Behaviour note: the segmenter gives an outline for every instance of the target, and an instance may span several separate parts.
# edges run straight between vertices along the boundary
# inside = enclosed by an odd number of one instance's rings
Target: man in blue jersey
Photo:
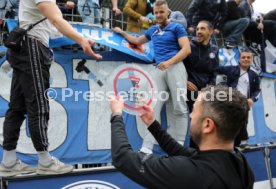
[[[180,144],[184,143],[186,133],[188,124],[188,111],[185,95],[178,95],[180,90],[182,94],[186,94],[187,76],[186,70],[182,62],[182,60],[188,56],[191,52],[191,50],[187,34],[183,26],[177,23],[168,21],[169,10],[167,2],[164,0],[157,0],[153,9],[157,24],[149,28],[145,33],[145,34],[139,37],[135,37],[119,28],[114,28],[114,31],[122,35],[131,43],[136,45],[140,45],[152,40],[155,55],[156,65],[158,69],[153,77],[157,84],[158,92],[169,91],[170,93],[170,100],[172,100],[173,108],[171,123],[169,122],[169,131],[172,135]],[[152,149],[155,141],[152,135],[146,130],[142,147],[140,151],[148,154],[152,153]],[[160,120],[160,111],[165,101],[157,101],[155,108],[155,112],[158,112],[157,119]]]

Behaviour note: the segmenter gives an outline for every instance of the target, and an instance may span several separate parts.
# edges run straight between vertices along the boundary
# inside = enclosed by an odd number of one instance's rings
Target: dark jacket
[[[247,2],[249,1],[245,0],[239,5],[240,12],[241,10],[242,17],[246,17],[250,18],[250,21],[252,16],[251,9],[251,5]]]
[[[240,66],[226,66],[222,67],[219,67],[218,72],[218,73],[223,74],[227,76],[227,85],[230,87],[236,88],[237,86],[240,75]],[[258,99],[259,95],[261,91],[260,86],[260,81],[259,77],[254,71],[249,68],[247,72],[248,72],[249,80],[249,93],[247,98],[251,98],[255,103]]]
[[[209,43],[208,45],[201,45],[194,39],[192,39],[190,43],[192,53],[184,60],[184,64],[186,68],[188,75],[188,81],[190,81],[196,85],[199,90],[203,88],[208,84],[216,85],[216,78],[217,74],[216,71],[218,67],[219,63],[218,58],[218,47],[214,45]]]
[[[228,6],[226,21],[237,20],[241,18],[242,18],[241,10],[239,8],[238,4],[233,0],[231,2],[231,0],[227,2],[227,8]]]
[[[276,21],[276,9],[269,11],[268,13],[264,15],[264,20],[271,20]]]
[[[222,27],[226,17],[227,11],[227,6],[225,0],[193,0],[188,9],[187,15],[188,27],[193,26],[191,27],[196,27],[200,20],[207,20],[211,22],[214,26],[215,29],[217,29],[221,30]]]
[[[147,155],[140,153],[135,153],[128,141],[125,131],[123,120],[121,116],[116,116],[111,123],[112,155],[113,165],[121,172],[134,181],[147,188],[158,189],[243,189],[253,189],[254,176],[245,158],[240,152],[235,150],[233,152],[221,150],[198,151],[194,149],[184,149],[180,144],[167,134],[166,130],[162,130],[160,124],[156,121],[149,127],[149,131],[151,132],[162,148],[169,156],[159,157],[155,157],[151,155]]]
[[[247,0],[245,0],[239,5],[240,13],[241,11],[241,15],[244,19],[244,17],[248,17],[250,20],[250,25],[255,25],[256,27],[259,23],[259,20],[258,22],[254,20],[252,20],[252,15],[253,17],[251,10],[251,6],[253,9],[253,6],[249,4]]]

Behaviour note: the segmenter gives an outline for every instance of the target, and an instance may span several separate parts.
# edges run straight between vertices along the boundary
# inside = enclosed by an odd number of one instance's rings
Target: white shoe
[[[43,175],[47,175],[64,174],[70,172],[73,170],[73,167],[74,166],[65,164],[57,159],[58,158],[52,157],[52,159],[49,165],[46,165],[46,166],[39,163],[37,169],[37,174]]]
[[[0,177],[5,177],[16,176],[16,175],[32,173],[36,172],[36,168],[30,166],[22,162],[18,159],[17,159],[15,164],[14,165],[9,167],[4,165],[2,162],[0,165]]]

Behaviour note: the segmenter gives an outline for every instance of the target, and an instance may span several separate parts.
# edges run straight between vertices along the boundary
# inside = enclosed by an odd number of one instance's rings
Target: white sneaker
[[[73,166],[71,165],[67,165],[57,159],[58,158],[52,157],[52,159],[49,165],[41,165],[39,162],[37,169],[37,174],[44,175],[49,175],[62,174],[70,172],[73,170]]]
[[[22,162],[18,159],[17,159],[15,164],[12,166],[8,167],[1,163],[0,166],[0,177],[5,177],[16,176],[16,175],[32,173],[36,172],[36,168],[29,166],[26,164]]]

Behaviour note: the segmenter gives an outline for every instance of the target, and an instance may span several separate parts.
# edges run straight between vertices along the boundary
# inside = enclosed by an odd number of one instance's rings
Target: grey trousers
[[[155,108],[154,106],[154,111],[157,119],[160,123],[161,118],[160,113],[164,103],[167,103],[167,114],[168,132],[174,139],[183,144],[187,133],[188,125],[188,108],[186,103],[186,99],[187,89],[186,90],[187,82],[187,73],[185,67],[182,62],[177,63],[171,66],[167,69],[163,71],[156,69],[153,78],[157,86],[158,92],[156,96],[158,98]],[[153,146],[156,142],[154,138],[145,126],[145,134],[143,142],[142,147],[152,150]],[[169,98],[165,98],[166,95],[168,97],[169,93]]]

